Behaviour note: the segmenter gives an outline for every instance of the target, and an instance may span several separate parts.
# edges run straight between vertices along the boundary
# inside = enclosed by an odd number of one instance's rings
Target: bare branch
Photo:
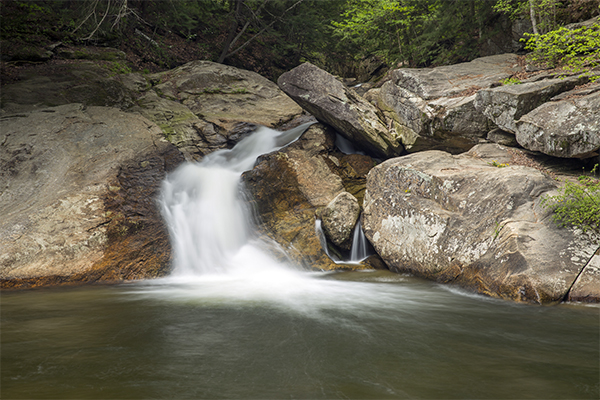
[[[244,48],[263,33],[265,31],[273,25],[276,21],[277,20],[274,20],[257,33],[236,49],[227,54],[223,58],[223,60],[235,54]],[[299,0],[291,6],[282,13],[277,19],[281,19],[287,12],[291,10],[299,4],[303,2],[305,0]]]

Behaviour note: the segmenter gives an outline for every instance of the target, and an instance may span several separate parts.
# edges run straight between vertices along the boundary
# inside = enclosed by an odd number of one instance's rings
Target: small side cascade
[[[353,236],[352,245],[350,255],[350,262],[359,262],[369,257],[371,253],[370,245],[367,240],[362,229],[360,218],[356,224],[354,229]]]
[[[353,232],[353,236],[351,248],[348,259],[342,259],[341,255],[336,253],[329,247],[326,236],[322,228],[322,222],[320,219],[316,219],[315,226],[316,233],[319,238],[322,248],[330,259],[337,264],[358,264],[373,254],[374,254],[370,245],[365,236],[359,219],[356,224]]]

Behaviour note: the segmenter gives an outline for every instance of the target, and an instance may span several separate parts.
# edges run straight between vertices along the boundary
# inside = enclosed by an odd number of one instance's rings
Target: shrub
[[[553,220],[563,226],[569,225],[580,228],[584,231],[591,230],[600,233],[600,180],[594,178],[589,176],[580,176],[577,183],[566,181],[564,187],[559,190],[559,194],[555,196],[548,196],[543,198],[541,203],[543,207],[552,209],[554,213]],[[598,164],[592,169],[592,173],[597,172]]]
[[[600,66],[600,24],[596,23],[590,27],[585,26],[577,29],[568,29],[564,27],[551,31],[545,34],[526,34],[526,44],[525,49],[531,51],[527,58],[532,62],[536,64],[552,68],[560,66],[573,72],[580,72]]]

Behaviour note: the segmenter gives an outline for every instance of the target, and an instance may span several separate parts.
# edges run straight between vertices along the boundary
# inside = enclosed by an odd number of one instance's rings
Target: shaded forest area
[[[189,61],[199,59],[219,62],[254,71],[272,80],[302,62],[309,61],[334,74],[363,81],[392,66],[425,67],[468,61],[481,56],[524,49],[516,36],[528,31],[546,33],[568,24],[599,15],[599,0],[281,0],[51,0],[29,1],[1,0],[0,24],[3,82],[14,80],[22,68],[42,63],[58,63],[78,59],[97,60],[116,73],[139,71],[148,73],[170,69]],[[117,49],[119,53],[106,53],[105,48]]]

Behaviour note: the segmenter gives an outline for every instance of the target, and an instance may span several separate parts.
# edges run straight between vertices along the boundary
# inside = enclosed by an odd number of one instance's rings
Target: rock
[[[356,198],[348,192],[343,191],[334,198],[321,212],[322,225],[325,233],[329,240],[338,246],[345,247],[348,251],[351,246],[352,234],[360,213],[360,207]]]
[[[172,70],[154,75],[149,78],[158,83],[153,88],[162,98],[178,101],[201,119],[227,132],[240,122],[251,123],[276,128],[291,120],[302,112],[301,108],[281,91],[274,83],[254,72],[244,70],[225,65],[207,61],[194,61]]]
[[[279,87],[305,110],[315,116],[319,121],[332,127],[345,137],[354,143],[358,148],[378,157],[385,158],[401,154],[403,149],[400,139],[387,129],[376,108],[338,80],[333,76],[310,63],[305,63],[281,75],[278,81]]]
[[[511,158],[506,148],[493,144],[483,144],[475,147],[467,153],[455,156],[439,151],[427,151],[389,160],[373,168],[368,176],[362,223],[366,236],[392,271],[412,273],[441,282],[452,282],[490,296],[519,301],[546,303],[561,301],[598,246],[598,238],[575,229],[559,227],[551,219],[551,211],[540,206],[541,197],[555,193],[556,182],[539,171],[523,166],[502,166]]]
[[[194,61],[173,70],[149,76],[149,80],[156,84],[140,97],[136,106],[131,109],[140,113],[161,127],[168,140],[179,147],[187,159],[197,159],[221,148],[232,148],[235,144],[253,131],[257,125],[277,128],[299,116],[302,112],[301,108],[281,91],[274,83],[255,73],[220,64],[204,61]],[[127,84],[141,86],[141,82],[133,81]]]
[[[56,106],[73,103],[80,103],[87,106],[110,106],[124,109],[133,105],[136,95],[124,85],[106,69],[89,62],[78,62],[71,64],[61,64],[48,67],[40,74],[35,68],[24,74],[18,82],[3,86],[0,105],[3,114],[26,112],[51,106]]]
[[[335,134],[331,129],[321,125],[312,125],[300,139],[283,149],[260,157],[254,169],[243,174],[242,181],[248,193],[250,205],[258,217],[260,230],[288,253],[281,258],[287,258],[309,269],[330,270],[349,267],[336,265],[324,252],[315,228],[317,211],[326,206],[340,194],[349,190],[344,187],[345,182],[355,182],[359,179],[358,174],[351,165],[360,170],[360,162],[354,159],[348,161],[339,153],[335,152]],[[364,265],[355,268],[366,268]]]
[[[31,287],[53,284],[146,278],[164,275],[169,268],[170,252],[168,235],[155,204],[156,195],[166,171],[182,161],[181,154],[174,146],[165,141],[159,128],[143,117],[104,107],[85,107],[80,104],[70,104],[32,112],[2,117],[0,187],[0,212],[3,217],[0,223],[0,276],[3,288]]]
[[[538,151],[551,156],[566,158],[586,158],[597,156],[600,148],[600,90],[589,95],[576,97],[554,102],[548,102],[521,117],[516,124],[516,139],[521,146],[533,151]]]
[[[510,77],[521,70],[518,64],[518,56],[514,54],[502,54],[475,59],[470,62],[432,68],[405,68],[394,70],[392,74],[392,82],[396,85],[405,89],[425,100],[435,99],[442,97],[462,96],[466,92],[487,88],[497,85],[500,81]]]
[[[188,160],[196,159],[218,149],[225,148],[229,143],[223,131],[223,135],[214,125],[199,118],[187,107],[179,102],[159,97],[152,89],[138,100],[138,105],[132,109],[150,120],[159,126],[167,140],[177,146]]]
[[[504,131],[499,128],[496,128],[489,132],[488,133],[486,139],[497,144],[510,147],[518,147],[519,145],[516,139],[514,134]]]
[[[568,301],[587,302],[597,303],[600,298],[600,248],[599,248],[580,274],[570,290],[567,299]]]
[[[366,95],[384,112],[390,128],[400,138],[407,151],[412,152],[434,149],[441,149],[455,153],[466,151],[479,142],[491,128],[490,122],[474,105],[476,91],[499,84],[500,80],[509,77],[520,69],[517,63],[517,57],[514,53],[480,58],[467,63],[433,68],[411,69],[399,69],[392,71],[390,80],[375,92]]]
[[[553,97],[561,93],[572,89],[576,86],[587,82],[589,78],[583,75],[559,79],[550,79],[513,85],[507,85],[478,91],[474,103],[475,108],[480,111],[494,122],[501,129],[512,133],[516,133],[516,125],[518,120],[524,115],[548,101]]]

